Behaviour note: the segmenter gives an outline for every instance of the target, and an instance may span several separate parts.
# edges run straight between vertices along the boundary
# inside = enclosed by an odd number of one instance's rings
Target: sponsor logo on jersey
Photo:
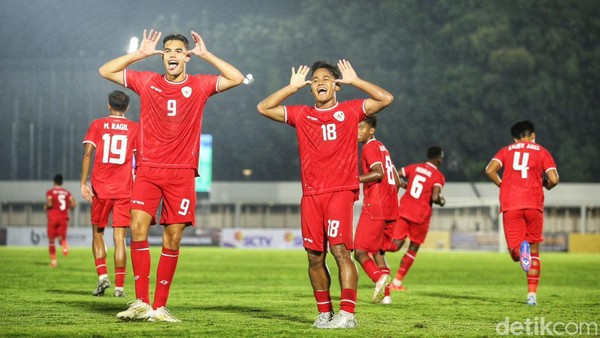
[[[181,91],[184,97],[188,98],[190,97],[192,93],[192,89],[188,86],[186,86],[182,88]]]
[[[158,92],[162,92],[162,90],[152,85],[151,85],[150,89],[151,87],[151,89],[156,91]]]
[[[135,200],[131,200],[131,203],[135,204],[144,205],[145,203],[143,201]]]
[[[308,119],[312,121],[318,121],[318,118],[308,115],[306,116],[307,118]]]
[[[344,111],[338,111],[333,114],[333,115],[335,119],[341,122],[343,122],[345,118],[345,116],[343,112]]]

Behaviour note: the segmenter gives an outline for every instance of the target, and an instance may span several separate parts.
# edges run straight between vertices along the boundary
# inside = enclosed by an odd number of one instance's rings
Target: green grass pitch
[[[476,252],[420,252],[404,283],[408,291],[392,293],[393,305],[371,304],[373,284],[359,267],[360,274],[357,307],[358,328],[351,330],[318,330],[310,327],[317,313],[307,274],[307,259],[304,251],[247,250],[183,247],[167,307],[183,323],[121,322],[115,317],[135,297],[130,261],[125,289],[128,298],[112,298],[112,285],[104,297],[91,296],[97,282],[91,249],[74,247],[68,257],[59,256],[59,268],[50,268],[47,249],[2,247],[0,251],[0,295],[1,307],[0,336],[53,336],[136,337],[140,336],[201,337],[369,337],[494,336],[507,332],[511,325],[517,330],[529,320],[532,335],[535,323],[561,323],[570,333],[578,329],[573,323],[600,324],[600,255],[587,254],[542,253],[542,277],[538,294],[538,306],[524,305],[527,289],[524,274],[507,254]],[[339,310],[339,289],[335,264],[329,254],[328,262],[333,277],[332,294],[335,310]],[[151,294],[160,249],[152,248]],[[387,254],[393,272],[397,269],[401,253]],[[108,262],[110,278],[114,283],[114,267],[110,250]]]

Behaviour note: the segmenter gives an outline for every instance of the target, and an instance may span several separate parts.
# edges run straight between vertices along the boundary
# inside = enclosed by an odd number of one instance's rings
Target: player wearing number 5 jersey
[[[402,259],[398,270],[394,279],[390,285],[390,289],[394,291],[404,291],[402,282],[414,261],[421,244],[425,241],[429,229],[433,203],[444,206],[445,200],[441,192],[445,182],[445,178],[438,168],[441,164],[443,159],[443,152],[440,147],[434,146],[427,149],[427,162],[408,165],[400,170],[399,175],[407,182],[406,189],[400,200],[400,206],[399,217],[394,232],[393,238],[398,250],[402,247],[407,237],[410,239],[410,245]]]
[[[81,184],[81,195],[92,204],[91,213],[91,220],[93,233],[92,248],[98,280],[98,285],[92,295],[101,296],[110,285],[106,261],[106,246],[104,240],[104,230],[112,213],[113,238],[115,246],[114,256],[115,274],[115,285],[114,296],[119,297],[124,297],[124,286],[126,270],[126,237],[130,222],[130,199],[133,180],[133,154],[135,150],[138,131],[138,123],[125,119],[125,114],[128,109],[130,99],[128,95],[121,91],[113,91],[108,96],[108,108],[110,116],[94,120],[90,125],[83,142],[84,146],[84,153],[82,161]],[[92,188],[87,183],[92,163],[93,154],[93,170],[91,176]]]
[[[500,211],[503,215],[503,224],[508,250],[514,261],[520,261],[523,269],[526,273],[528,284],[528,293],[526,303],[530,305],[537,305],[536,294],[540,276],[541,266],[539,251],[539,245],[543,240],[543,216],[544,196],[543,187],[549,190],[558,184],[559,178],[555,163],[550,153],[543,147],[535,142],[536,135],[533,123],[529,121],[519,121],[511,127],[511,134],[515,142],[503,148],[492,158],[486,168],[486,176],[500,188]],[[502,179],[497,174],[503,168]]]
[[[383,89],[358,77],[348,61],[340,60],[337,67],[323,62],[313,63],[311,80],[305,80],[311,68],[301,65],[297,71],[293,67],[290,83],[258,104],[257,109],[263,115],[275,121],[289,124],[296,129],[301,166],[301,180],[303,191],[301,206],[301,222],[303,241],[309,260],[309,275],[319,313],[313,326],[319,328],[352,328],[357,325],[354,317],[358,274],[351,256],[353,245],[353,205],[359,190],[357,130],[359,122],[383,109],[393,101],[393,96]],[[339,268],[339,279],[341,286],[341,312],[334,317],[330,293],[331,277],[325,261],[328,246]],[[283,106],[282,102],[308,84],[315,101],[315,106]],[[365,100],[337,101],[336,92],[340,90],[342,84],[352,85],[367,93],[371,97]]]
[[[139,49],[132,53],[119,57],[104,64],[99,71],[103,77],[131,89],[140,96],[140,130],[138,139],[137,170],[131,198],[131,255],[135,281],[136,299],[126,311],[118,313],[117,317],[123,320],[146,320],[175,322],[180,321],[166,310],[167,299],[178,261],[180,245],[185,227],[194,224],[196,203],[195,181],[199,157],[199,149],[203,109],[210,96],[232,88],[242,83],[244,77],[238,69],[208,51],[200,35],[192,31],[192,37],[195,43],[194,48],[190,49],[187,38],[180,34],[169,35],[163,39],[163,50],[156,49],[162,33],[151,29],[148,35],[145,30]],[[156,222],[156,213],[162,200],[162,206],[160,223],[164,225],[162,253],[158,264],[154,302],[150,307],[149,289],[150,257],[148,238],[149,227]],[[166,74],[125,69],[128,65],[154,55],[160,55]],[[186,73],[186,66],[193,56],[200,58],[216,68],[221,75],[191,75]]]
[[[55,242],[56,238],[61,243],[63,256],[68,256],[67,231],[69,218],[69,211],[76,207],[76,202],[71,193],[62,187],[63,181],[63,176],[58,174],[53,178],[54,187],[46,192],[46,202],[43,207],[47,212],[47,234],[49,242],[49,252],[51,261],[50,266],[57,267],[57,263]]]
[[[361,265],[368,276],[375,284],[375,289],[373,295],[373,302],[378,303],[390,304],[392,300],[389,296],[390,270],[385,258],[384,243],[392,241],[391,234],[398,215],[398,193],[397,186],[399,178],[389,152],[383,144],[374,137],[377,125],[377,116],[370,116],[359,124],[358,135],[359,142],[363,144],[360,165],[362,173],[360,180],[363,185],[363,208],[357,226],[354,241],[355,252],[354,256]]]

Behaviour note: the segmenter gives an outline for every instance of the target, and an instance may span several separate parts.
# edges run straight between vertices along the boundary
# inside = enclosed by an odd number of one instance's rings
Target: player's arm
[[[501,181],[500,177],[498,173],[502,166],[500,162],[496,160],[492,159],[487,166],[485,170],[485,172],[487,176],[496,186],[500,187],[501,183]]]
[[[107,62],[98,69],[101,76],[111,81],[121,85],[124,85],[123,71],[130,65],[147,57],[158,54],[163,54],[163,50],[157,50],[156,47],[160,39],[162,33],[151,29],[148,35],[145,29],[143,33],[143,38],[141,43],[139,49],[132,53],[121,56]]]
[[[74,209],[76,207],[77,203],[73,196],[71,195],[69,198],[69,207],[70,209]]]
[[[48,195],[47,196],[46,203],[44,205],[44,210],[47,210],[52,208],[53,206],[53,200],[52,196]]]
[[[367,99],[365,103],[366,114],[370,116],[376,114],[392,103],[394,98],[392,94],[377,85],[364,80],[358,77],[355,71],[352,67],[349,61],[343,59],[338,62],[338,67],[342,75],[342,79],[337,79],[335,83],[347,84],[352,85],[368,94],[370,98]]]
[[[223,75],[219,81],[218,88],[219,92],[225,91],[239,85],[243,82],[244,76],[237,68],[216,56],[207,50],[205,43],[199,34],[194,31],[190,32],[195,43],[194,49],[187,51],[188,55],[195,55],[214,66]]]
[[[90,143],[84,143],[84,152],[82,162],[81,176],[80,180],[81,190],[82,197],[86,199],[87,201],[92,202],[93,193],[92,190],[88,184],[88,179],[90,171],[92,158],[93,153],[95,149],[94,145]]]
[[[381,163],[376,163],[370,168],[371,170],[366,174],[360,175],[359,178],[360,183],[377,182],[381,182],[382,178],[383,180],[384,174],[383,167]]]
[[[280,89],[266,98],[257,105],[257,109],[260,114],[273,120],[279,122],[285,122],[285,109],[282,104],[284,100],[294,94],[300,89],[311,83],[305,79],[310,69],[308,66],[300,65],[297,72],[293,66],[292,68],[292,74],[288,85]]]
[[[443,207],[445,204],[445,199],[441,193],[441,188],[439,185],[435,185],[433,188],[432,195],[432,202],[439,205]]]
[[[559,182],[559,177],[558,173],[556,169],[549,169],[544,176],[543,183],[544,187],[548,190],[550,190],[556,186]]]

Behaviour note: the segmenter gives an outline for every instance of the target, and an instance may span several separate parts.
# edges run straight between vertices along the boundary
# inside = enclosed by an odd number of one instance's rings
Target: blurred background
[[[244,74],[252,73],[256,82],[213,97],[205,109],[203,133],[213,135],[213,180],[299,181],[299,164],[294,129],[259,116],[255,108],[259,101],[288,83],[291,67],[323,60],[335,63],[339,58],[349,59],[360,76],[389,90],[396,97],[393,105],[379,114],[378,138],[387,145],[397,166],[424,159],[428,145],[441,145],[447,154],[442,169],[449,181],[485,181],[484,167],[499,148],[513,141],[508,130],[516,120],[529,119],[536,123],[538,141],[553,153],[563,182],[600,182],[600,43],[600,1],[591,0],[437,1],[415,0],[391,1],[203,0],[156,1],[6,0],[0,2],[0,40],[5,49],[0,55],[0,77],[3,85],[0,94],[0,151],[5,157],[0,163],[0,180],[48,180],[60,171],[67,179],[79,180],[83,138],[91,120],[107,114],[107,93],[120,87],[100,77],[97,70],[104,62],[126,53],[132,37],[141,39],[143,30],[153,28],[167,34],[179,31],[190,38],[191,29],[201,33],[210,51],[238,67]],[[134,64],[134,68],[164,72],[160,59],[155,57]],[[187,67],[190,73],[215,73],[212,67],[195,58]],[[308,87],[285,103],[313,104]],[[127,117],[139,119],[139,101],[133,92],[126,90],[134,100]],[[362,92],[343,87],[339,99],[366,97]]]

